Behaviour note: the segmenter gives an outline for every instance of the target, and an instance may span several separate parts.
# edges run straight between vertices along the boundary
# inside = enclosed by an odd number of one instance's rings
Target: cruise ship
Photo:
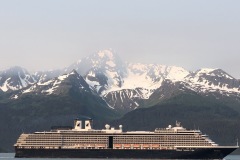
[[[157,128],[153,131],[123,131],[123,126],[119,125],[118,129],[111,127],[107,124],[105,125],[105,129],[99,130],[92,129],[93,119],[76,119],[74,122],[74,127],[53,127],[51,131],[37,132],[30,134],[22,133],[14,146],[16,154],[15,155],[16,158],[28,157],[43,158],[120,158],[155,159],[222,159],[239,147],[238,144],[235,146],[220,146],[214,142],[206,135],[202,134],[200,130],[188,130],[181,126],[180,122],[176,122],[176,126],[169,126],[165,128]]]

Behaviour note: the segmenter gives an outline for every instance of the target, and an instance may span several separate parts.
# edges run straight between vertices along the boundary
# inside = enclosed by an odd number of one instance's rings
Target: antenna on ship
[[[237,140],[237,146],[239,146],[238,141],[238,137]]]

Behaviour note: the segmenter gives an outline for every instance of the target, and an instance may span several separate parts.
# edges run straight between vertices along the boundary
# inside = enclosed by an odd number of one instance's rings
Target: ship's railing
[[[170,129],[166,129],[162,128],[164,129],[160,128],[156,128],[154,132],[157,133],[177,133],[175,132],[180,133],[192,133],[201,134],[201,131],[197,130],[190,130],[180,129],[176,130]]]
[[[80,131],[66,130],[56,130],[58,131],[53,131],[47,132],[43,131],[45,132],[34,132],[34,134],[49,134],[64,133],[75,133],[82,134],[91,133],[89,134],[94,133],[107,133],[104,131],[98,130],[84,131]]]

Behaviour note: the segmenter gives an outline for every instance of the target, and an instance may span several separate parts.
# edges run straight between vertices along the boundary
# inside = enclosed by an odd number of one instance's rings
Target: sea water
[[[0,153],[0,160],[14,160],[12,159],[17,160],[44,160],[42,159],[47,160],[54,160],[52,159],[59,160],[84,160],[84,158],[14,158],[14,155],[16,154],[12,153]],[[240,155],[230,155],[226,157],[225,156],[224,160],[240,160]],[[85,159],[88,160],[104,160],[102,159],[97,159],[91,158],[93,159]],[[117,159],[113,159],[111,160],[115,160]],[[127,159],[123,159],[121,160],[125,160]],[[110,160],[112,159],[107,159]],[[130,159],[133,160],[135,159]]]

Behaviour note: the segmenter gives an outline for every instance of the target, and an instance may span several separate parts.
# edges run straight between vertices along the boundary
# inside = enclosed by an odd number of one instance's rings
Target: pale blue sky
[[[69,65],[77,60],[94,52],[102,49],[111,48],[116,51],[123,60],[132,62],[155,63],[180,66],[190,70],[194,70],[205,67],[214,68],[221,68],[237,78],[240,78],[240,1],[238,0],[135,0],[33,0],[0,0],[0,70],[16,65],[22,66],[29,70],[41,70],[61,68]]]

